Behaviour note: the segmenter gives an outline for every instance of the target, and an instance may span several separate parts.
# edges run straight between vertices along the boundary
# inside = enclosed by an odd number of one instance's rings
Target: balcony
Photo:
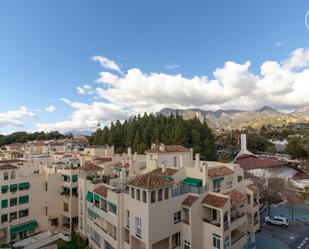
[[[231,245],[233,246],[235,244],[247,235],[246,234],[245,232],[242,233],[238,231],[240,233],[236,233],[233,237],[233,234],[231,240]]]
[[[245,217],[245,212],[241,212],[243,213],[236,213],[233,215],[231,215],[231,222],[233,222],[243,217],[244,215]]]
[[[224,231],[228,230],[229,228],[229,223],[230,222],[226,221],[224,223]]]
[[[210,219],[204,218],[203,221],[210,224],[217,226],[217,227],[221,227],[220,221],[216,220],[212,220]]]
[[[205,186],[191,186],[183,184],[181,184],[181,185],[172,189],[172,197],[176,197],[187,193],[192,193],[199,194],[203,193],[207,191],[207,187]]]

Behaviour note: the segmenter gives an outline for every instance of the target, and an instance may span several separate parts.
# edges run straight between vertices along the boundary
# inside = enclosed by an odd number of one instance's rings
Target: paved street
[[[268,225],[263,223],[261,223],[261,228],[262,234],[266,234],[270,236],[275,239],[280,241],[287,246],[292,249],[309,249],[309,224],[290,224],[288,228],[283,228],[279,226],[272,225]]]

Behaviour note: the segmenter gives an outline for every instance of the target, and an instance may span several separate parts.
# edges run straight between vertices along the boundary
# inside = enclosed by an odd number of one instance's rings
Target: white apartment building
[[[112,178],[104,174],[105,168],[94,164],[87,164],[79,169],[79,224],[78,231],[83,237],[88,238],[90,247],[96,249],[178,249],[183,248],[187,249],[228,248],[255,248],[255,233],[259,228],[259,191],[252,183],[244,180],[243,171],[237,164],[228,164],[200,161],[198,153],[194,162],[192,156],[192,151],[180,146],[162,146],[146,151],[146,168],[137,170],[131,165],[127,167],[122,167],[120,177]],[[137,172],[134,177],[128,170],[133,170]],[[122,184],[114,184],[118,182]]]
[[[59,229],[60,230],[69,233],[74,226],[77,226],[78,218],[77,208],[78,202],[78,181],[78,172],[69,165],[51,164],[53,165],[40,165],[40,163],[35,163],[31,161],[15,160],[0,161],[0,223],[0,244],[7,244],[25,238],[32,234],[42,231]]]

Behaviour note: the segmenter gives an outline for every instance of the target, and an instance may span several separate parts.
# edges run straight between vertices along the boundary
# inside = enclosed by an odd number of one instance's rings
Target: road
[[[309,249],[309,224],[302,223],[298,224],[289,224],[289,226],[285,228],[279,227],[281,226],[272,225],[268,225],[264,223],[261,222],[261,230],[271,236],[275,239],[279,240],[290,248],[293,249]]]

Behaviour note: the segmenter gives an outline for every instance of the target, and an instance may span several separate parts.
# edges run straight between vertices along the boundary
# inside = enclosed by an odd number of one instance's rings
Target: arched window
[[[154,203],[156,199],[155,194],[156,196],[156,191],[152,191],[151,194],[151,203]]]

